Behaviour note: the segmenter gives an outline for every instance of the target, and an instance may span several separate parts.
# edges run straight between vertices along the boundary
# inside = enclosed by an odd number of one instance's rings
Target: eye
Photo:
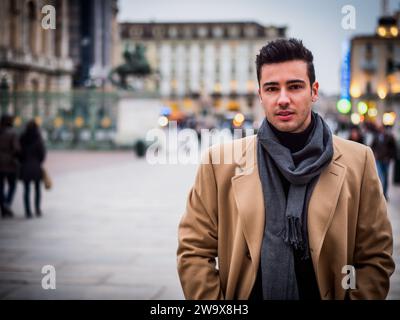
[[[278,88],[276,87],[268,87],[264,90],[267,92],[273,92],[278,90]]]
[[[294,90],[298,90],[303,88],[303,86],[299,84],[293,84],[295,85],[291,85],[289,88],[289,89]]]

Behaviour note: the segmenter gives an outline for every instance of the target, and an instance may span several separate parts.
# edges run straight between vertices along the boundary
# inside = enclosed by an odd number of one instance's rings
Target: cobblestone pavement
[[[196,165],[148,165],[144,159],[138,159],[130,152],[103,153],[99,152],[56,152],[48,153],[47,167],[54,181],[54,189],[43,192],[43,217],[26,220],[23,215],[22,198],[22,185],[18,186],[14,202],[15,219],[9,220],[0,220],[0,299],[183,299],[176,268],[177,225],[185,206],[187,194],[194,180]],[[399,228],[400,188],[391,187],[389,210],[395,237],[395,258],[398,265],[400,255]],[[43,275],[41,271],[44,265],[53,265],[56,271],[56,290],[43,290],[41,284]],[[400,273],[397,269],[392,278],[392,285],[389,298],[400,299]]]

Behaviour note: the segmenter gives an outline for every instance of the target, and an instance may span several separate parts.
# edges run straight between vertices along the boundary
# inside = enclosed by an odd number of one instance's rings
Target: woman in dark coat
[[[42,165],[45,159],[46,152],[43,140],[41,136],[39,128],[35,122],[32,120],[27,123],[25,130],[20,137],[21,153],[20,162],[21,160],[20,178],[23,182],[24,186],[24,200],[25,214],[27,218],[32,217],[30,202],[30,191],[31,183],[33,182],[35,189],[35,212],[37,216],[41,216],[42,212],[40,207],[41,201],[40,183],[42,179]]]
[[[2,115],[0,121],[0,206],[1,216],[5,218],[14,216],[11,208],[16,186],[18,167],[18,159],[17,157],[20,150],[18,137],[16,133],[13,129],[13,117],[9,115]],[[6,186],[8,187],[6,192]]]

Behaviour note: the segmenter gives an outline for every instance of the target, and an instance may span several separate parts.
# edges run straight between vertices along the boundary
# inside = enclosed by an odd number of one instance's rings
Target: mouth
[[[289,110],[285,110],[281,111],[278,111],[276,114],[277,118],[282,121],[289,121],[293,118],[294,112],[288,111]]]

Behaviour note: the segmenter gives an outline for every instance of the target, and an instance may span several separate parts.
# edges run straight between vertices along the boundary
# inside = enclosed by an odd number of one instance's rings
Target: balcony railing
[[[4,47],[0,47],[0,67],[14,67],[32,69],[39,69],[45,71],[51,72],[55,71],[68,72],[68,73],[73,71],[73,63],[70,58],[48,57],[44,56],[40,56],[36,57],[29,53],[20,52]]]

